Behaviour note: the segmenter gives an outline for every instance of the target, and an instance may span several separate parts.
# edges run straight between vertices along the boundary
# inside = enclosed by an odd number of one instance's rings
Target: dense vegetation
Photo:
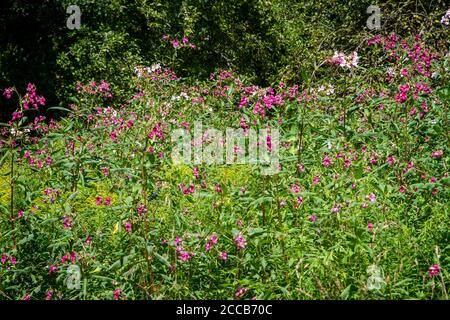
[[[76,1],[82,11],[81,29],[65,29],[66,9],[73,2],[60,0],[37,5],[23,1],[7,1],[0,19],[3,37],[0,45],[2,125],[0,135],[0,299],[410,299],[448,299],[450,258],[449,175],[449,12],[442,1],[385,1],[380,4],[383,29],[369,31],[366,26],[368,1],[200,1]],[[176,131],[194,139],[187,145],[223,152],[224,141],[214,135],[230,128],[241,128],[244,147],[233,145],[233,154],[248,155],[252,131],[263,132],[258,141],[259,149],[280,159],[275,171],[268,175],[262,163],[205,163],[217,155],[206,151],[203,162],[176,163],[173,157],[178,141],[172,137]],[[29,21],[29,33],[19,33],[20,16]],[[196,138],[195,127],[200,121],[204,130]],[[273,131],[279,130],[279,144]]]

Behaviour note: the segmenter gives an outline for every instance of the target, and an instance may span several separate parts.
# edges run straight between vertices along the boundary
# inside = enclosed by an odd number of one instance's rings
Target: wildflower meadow
[[[72,41],[71,48],[59,55],[55,80],[45,73],[15,82],[12,71],[2,68],[0,147],[0,300],[130,300],[189,299],[197,300],[426,299],[448,299],[450,287],[450,156],[449,152],[450,80],[449,26],[450,10],[442,5],[428,21],[433,28],[418,30],[389,26],[387,18],[378,25],[365,10],[372,3],[359,1],[363,19],[359,24],[341,22],[354,29],[355,44],[340,33],[324,30],[323,39],[302,24],[314,23],[288,14],[295,9],[309,17],[309,7],[290,9],[287,1],[269,1],[272,5],[258,7],[266,33],[252,33],[252,16],[240,10],[239,21],[222,36],[228,48],[214,47],[220,33],[210,26],[228,21],[226,2],[216,2],[220,18],[203,21],[201,1],[179,1],[184,23],[171,17],[163,1],[159,12],[141,4],[140,11],[155,34],[153,57],[138,54],[141,43],[115,32],[93,31],[97,18],[107,24],[106,17],[92,15],[87,1],[60,1],[60,27]],[[14,62],[3,45],[0,61],[14,68]],[[118,22],[136,29],[140,22],[137,15]],[[105,52],[95,47],[101,37],[114,42]],[[308,5],[326,13],[320,1]],[[80,21],[75,9],[66,10],[70,3],[81,9]],[[387,16],[390,0],[379,10]],[[285,19],[268,19],[283,12]],[[240,2],[230,1],[229,6],[239,6]],[[159,19],[173,23],[166,27]],[[295,39],[309,39],[300,45]],[[246,42],[245,48],[232,44]]]

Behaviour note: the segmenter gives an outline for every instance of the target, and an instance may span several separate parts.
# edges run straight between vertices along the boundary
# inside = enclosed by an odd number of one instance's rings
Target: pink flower
[[[372,203],[376,201],[376,195],[373,193],[371,193],[368,198],[369,198],[369,199]]]
[[[187,37],[183,37],[182,39],[182,43],[185,44],[187,44],[189,41]]]
[[[374,226],[373,224],[369,222],[367,226],[368,231],[371,232]]]
[[[116,300],[119,300],[122,293],[122,289],[118,288],[119,289],[114,290],[113,294],[113,298]]]
[[[193,173],[194,177],[198,179],[199,177],[199,171],[198,167],[194,167],[193,169]]]
[[[297,199],[297,203],[298,205],[302,204],[304,200],[303,197],[298,197]]]
[[[184,262],[188,261],[191,257],[188,252],[184,251],[185,250],[181,250],[178,252],[180,260],[183,262]]]
[[[351,164],[351,160],[347,158],[346,159],[345,157],[344,162],[343,164],[345,168],[349,168]]]
[[[291,193],[299,193],[300,191],[300,187],[298,185],[294,184],[293,184],[290,189]]]
[[[387,162],[389,165],[393,165],[395,162],[395,157],[393,155],[389,155],[387,158]]]
[[[19,218],[23,217],[24,212],[21,210],[19,212],[18,210],[17,217]]]
[[[98,206],[102,204],[102,198],[100,196],[96,196],[95,201],[96,201],[96,205]]]
[[[239,287],[238,288],[235,294],[235,297],[238,298],[244,295],[248,290],[247,288]]]
[[[63,219],[63,225],[64,229],[70,229],[72,226],[72,222],[70,217],[66,216],[64,216]]]
[[[132,224],[129,222],[125,222],[125,231],[128,233],[132,231]]]
[[[401,185],[399,189],[400,194],[401,193],[405,193],[406,191],[406,187],[403,185]]]
[[[228,255],[227,252],[223,251],[219,253],[219,259],[224,260],[222,261],[226,261],[228,259]]]
[[[331,210],[332,213],[339,213],[340,211],[340,209],[339,205],[335,204],[334,205]]]
[[[3,94],[4,95],[6,99],[10,99],[12,95],[13,91],[13,88],[5,88]]]
[[[235,242],[238,250],[246,249],[245,248],[247,244],[246,240],[240,233],[236,235],[234,239]]]
[[[316,185],[320,183],[320,181],[321,181],[319,176],[314,176],[313,179],[313,185]]]
[[[272,140],[270,135],[269,134],[266,138],[266,142],[267,148],[269,152],[272,152]]]
[[[101,168],[103,174],[106,178],[109,174],[109,168],[105,167],[103,168]]]
[[[137,208],[137,212],[141,215],[145,214],[148,210],[145,206],[144,204],[139,204]]]
[[[104,200],[104,204],[105,206],[109,206],[111,202],[111,198],[110,197],[106,197]]]
[[[47,292],[46,295],[46,300],[51,300],[53,295],[53,290],[52,292],[51,290]]]
[[[443,151],[441,150],[436,150],[438,151],[433,151],[431,155],[433,158],[438,158],[442,157],[443,153]]]
[[[218,184],[216,184],[215,187],[215,191],[218,193],[222,193],[222,189],[220,185]]]
[[[179,41],[177,40],[173,40],[171,41],[173,48],[174,48],[176,49],[180,47]]]
[[[56,265],[51,265],[49,269],[49,274],[52,274],[58,271],[58,266]]]
[[[174,241],[174,245],[177,246],[181,244],[182,240],[181,238],[177,236]]]
[[[210,239],[210,242],[215,245],[218,243],[218,236],[216,235],[212,235]]]
[[[30,296],[27,292],[22,299],[22,300],[26,300],[26,301],[30,300]]]
[[[314,223],[315,221],[316,223],[317,217],[317,216],[313,214],[311,216],[310,214],[309,220]]]
[[[212,246],[211,242],[207,242],[205,245],[205,251],[208,252],[209,252]]]
[[[332,163],[330,158],[329,158],[327,154],[323,159],[322,161],[322,165],[326,167],[332,166],[331,165]]]
[[[438,264],[434,264],[429,267],[428,273],[430,278],[439,274],[440,270],[440,266]]]

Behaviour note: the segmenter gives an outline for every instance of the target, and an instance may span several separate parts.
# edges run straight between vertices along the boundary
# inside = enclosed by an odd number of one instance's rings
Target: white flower
[[[185,92],[181,92],[180,95],[180,97],[182,97],[186,99],[188,99],[189,98],[187,93]]]
[[[150,70],[152,71],[150,72],[154,72],[160,69],[161,67],[162,66],[158,63],[156,64],[154,64],[152,65]]]
[[[351,56],[351,66],[356,67],[357,67],[359,60],[359,58],[357,52],[353,52]]]
[[[448,9],[444,16],[441,19],[441,23],[448,26],[449,24],[450,26],[450,9]]]

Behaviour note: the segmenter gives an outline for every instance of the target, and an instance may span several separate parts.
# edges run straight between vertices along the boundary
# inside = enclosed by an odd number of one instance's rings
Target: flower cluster
[[[441,23],[448,26],[449,24],[450,26],[450,9],[447,10],[447,11],[441,19]]]
[[[326,61],[330,64],[336,65],[350,69],[352,68],[356,68],[358,66],[359,58],[359,57],[356,51],[348,55],[345,55],[344,53],[336,51],[333,56],[327,59]]]

